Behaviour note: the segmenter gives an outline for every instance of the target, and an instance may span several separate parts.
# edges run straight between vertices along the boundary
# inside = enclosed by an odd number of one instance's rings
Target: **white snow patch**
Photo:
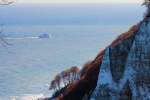
[[[44,95],[42,94],[33,94],[35,95],[30,94],[26,94],[22,96],[14,96],[10,97],[11,99],[12,100],[37,100],[39,98],[44,98]]]

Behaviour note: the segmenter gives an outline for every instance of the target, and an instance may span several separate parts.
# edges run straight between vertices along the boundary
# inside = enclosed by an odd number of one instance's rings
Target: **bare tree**
[[[52,90],[57,91],[61,89],[61,85],[65,85],[63,86],[65,87],[70,84],[74,82],[75,82],[75,81],[80,79],[80,74],[79,76],[80,69],[76,66],[72,66],[72,67],[64,71],[63,71],[55,76],[54,78],[50,83],[49,90]]]
[[[0,0],[0,5],[9,5],[13,3],[15,1],[5,0]]]
[[[1,25],[0,34],[0,43],[5,47],[12,44],[8,43],[10,42],[7,42],[7,41],[4,34],[3,33],[3,27]]]
[[[3,34],[3,26],[1,26],[0,33],[0,42],[3,46],[10,45],[6,40]],[[3,6],[12,4],[14,1],[6,0],[0,0],[0,6]]]

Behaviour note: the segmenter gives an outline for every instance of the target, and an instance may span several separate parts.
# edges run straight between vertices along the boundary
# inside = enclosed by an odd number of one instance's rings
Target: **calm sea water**
[[[63,70],[72,66],[76,65],[80,67],[83,64],[87,61],[93,59],[98,53],[101,50],[109,44],[110,44],[112,40],[116,38],[119,34],[127,30],[129,26],[105,26],[93,25],[91,26],[71,25],[69,26],[15,26],[7,27],[5,35],[10,37],[6,40],[12,45],[5,47],[1,46],[0,49],[0,96],[10,96],[26,94],[38,94],[42,93],[46,94],[49,93],[47,85],[54,76],[54,75]],[[50,34],[50,39],[41,39],[35,38],[44,33]]]
[[[7,25],[3,27],[4,35],[8,38],[6,39],[11,45],[4,47],[0,42],[0,100],[10,100],[10,96],[25,96],[29,94],[33,95],[40,94],[49,95],[50,93],[48,90],[48,85],[50,81],[57,73],[63,70],[72,66],[77,66],[81,67],[85,62],[89,60],[94,59],[99,52],[101,50],[111,43],[117,36],[123,32],[127,31],[130,26],[129,24],[138,22],[140,18],[139,16],[132,16],[134,20],[130,19],[128,20],[124,20],[117,16],[119,15],[113,15],[116,16],[119,23],[112,22],[110,19],[108,21],[105,18],[105,22],[107,21],[107,23],[102,22],[101,24],[80,24],[72,24],[62,25],[62,23],[59,25],[52,24],[48,25],[34,25],[19,24],[19,26],[16,21],[14,25],[14,19],[17,19],[17,13],[19,12],[15,12],[16,14],[15,18],[11,20],[9,24],[6,20]],[[50,38],[46,39],[42,39],[36,38],[40,35],[45,33],[49,34]],[[90,20],[90,19],[86,14],[83,16],[86,20]],[[3,12],[3,17],[6,16],[11,17],[5,12]],[[12,12],[7,7],[6,11]],[[71,19],[69,23],[75,18],[68,17]],[[21,18],[20,18],[18,23],[22,23]],[[123,24],[118,24],[122,22],[120,21],[126,22]],[[139,15],[138,11],[135,15]],[[129,10],[134,13],[134,10]],[[67,16],[67,11],[64,15]],[[87,15],[91,16],[89,12]],[[132,6],[128,7],[132,9]],[[92,21],[95,17],[91,19]],[[66,18],[62,20],[67,20]],[[102,7],[105,8],[107,9],[107,7]],[[124,13],[131,14],[126,12]],[[18,17],[20,17],[19,13]],[[113,7],[116,9],[118,8]],[[125,10],[128,11],[129,9]],[[113,14],[108,14],[111,15]],[[57,18],[60,19],[62,18]]]

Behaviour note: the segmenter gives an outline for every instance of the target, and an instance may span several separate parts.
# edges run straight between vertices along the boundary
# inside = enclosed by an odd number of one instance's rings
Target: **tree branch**
[[[10,45],[12,44],[8,43],[3,35],[3,29],[1,27],[0,32],[0,43],[3,45]]]
[[[0,5],[9,5],[13,3],[14,3],[14,1],[4,0],[0,0]]]

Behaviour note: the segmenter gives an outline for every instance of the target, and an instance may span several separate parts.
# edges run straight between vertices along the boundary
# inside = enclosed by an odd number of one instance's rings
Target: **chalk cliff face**
[[[137,25],[133,26],[129,31],[122,34],[105,49],[98,54],[97,57],[86,66],[87,70],[80,80],[71,84],[59,97],[56,98],[59,100],[85,100],[89,99],[94,100],[113,100],[111,99],[118,100],[122,99],[124,100],[141,98],[141,99],[145,98],[149,98],[149,90],[148,90],[150,87],[148,87],[150,84],[149,80],[150,78],[149,68],[150,58],[149,52],[150,52],[149,48],[150,44],[148,44],[150,39],[150,22],[145,20],[146,21],[143,21]]]
[[[128,31],[122,34],[105,49],[98,54],[97,57],[86,66],[87,69],[79,80],[74,82],[68,86],[66,90],[57,97],[56,100],[150,100],[150,17],[146,17],[145,19],[138,24],[134,26]]]
[[[91,97],[91,100],[141,100],[150,100],[150,19],[147,19],[147,21],[142,22],[139,28],[139,29],[134,35],[118,44],[118,45],[111,47],[113,46],[108,47],[105,51],[101,66],[100,67],[97,85]]]

